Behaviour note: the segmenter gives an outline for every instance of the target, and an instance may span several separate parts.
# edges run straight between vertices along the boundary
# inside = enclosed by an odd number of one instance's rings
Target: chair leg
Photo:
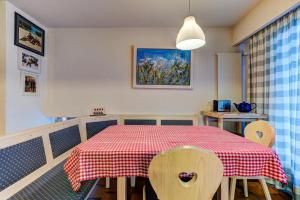
[[[238,179],[234,178],[231,178],[230,194],[230,200],[234,200],[236,185],[236,180]]]
[[[130,177],[130,183],[131,187],[135,187],[136,182],[136,178],[137,177],[134,176]]]
[[[244,191],[244,195],[247,199],[248,195],[248,190],[247,179],[243,179],[243,185]]]
[[[144,184],[143,189],[143,200],[146,200],[146,186]]]
[[[268,187],[264,178],[260,179],[259,180],[262,186],[265,196],[267,200],[271,200],[270,191],[269,193]]]
[[[107,189],[110,188],[110,178],[106,178],[106,186],[105,186]]]

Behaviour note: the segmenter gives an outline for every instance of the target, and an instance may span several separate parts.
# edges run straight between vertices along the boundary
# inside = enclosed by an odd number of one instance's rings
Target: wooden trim
[[[6,136],[0,138],[0,149],[29,140],[40,136],[49,135],[49,133],[51,133],[68,127],[73,126],[78,124],[80,119],[72,119],[74,120],[70,120],[42,126],[36,128],[30,129],[14,134]]]
[[[258,32],[271,24],[288,13],[289,12],[294,9],[298,7],[300,4],[299,0],[290,0],[278,1],[274,4],[274,0],[265,0],[259,2],[256,6],[240,19],[232,28],[232,45],[236,45],[236,46],[240,44],[247,39]]]
[[[86,126],[86,122],[85,122],[82,120],[80,120],[79,126],[81,141],[83,142],[87,140],[87,135]]]
[[[6,2],[4,1],[0,1],[0,136],[4,135],[5,133],[5,100],[6,96],[5,84],[5,77],[6,53],[5,55],[6,49]]]
[[[52,149],[50,141],[49,134],[45,135],[42,136],[44,145],[45,152],[47,163],[49,163],[53,162],[54,158],[53,157]]]

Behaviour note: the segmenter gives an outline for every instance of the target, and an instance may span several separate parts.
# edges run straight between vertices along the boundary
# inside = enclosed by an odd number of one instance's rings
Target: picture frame
[[[20,70],[29,72],[39,74],[41,73],[42,61],[42,57],[36,54],[21,48],[18,48],[18,67]]]
[[[132,82],[133,88],[150,89],[193,89],[193,79],[192,56],[192,51],[185,51],[173,48],[163,48],[133,47],[133,59]]]
[[[42,56],[44,56],[45,46],[45,30],[41,28],[24,17],[16,12],[15,13],[15,28],[14,43],[15,45]]]
[[[21,72],[21,94],[25,96],[38,96],[39,92],[39,76],[36,74],[34,74],[26,72]]]

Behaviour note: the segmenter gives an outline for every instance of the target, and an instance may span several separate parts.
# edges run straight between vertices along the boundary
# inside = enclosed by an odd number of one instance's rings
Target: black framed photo
[[[14,43],[15,45],[35,53],[44,56],[45,35],[45,31],[41,28],[30,21],[19,14],[15,12],[15,32]]]

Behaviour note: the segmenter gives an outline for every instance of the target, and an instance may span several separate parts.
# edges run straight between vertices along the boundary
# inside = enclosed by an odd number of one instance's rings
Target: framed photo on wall
[[[133,63],[133,88],[148,88],[171,89],[192,89],[193,85],[193,75],[191,59],[192,61],[192,55],[191,51],[185,51],[176,49],[150,48],[134,48]]]
[[[38,75],[26,72],[22,72],[21,75],[21,85],[22,95],[31,96],[37,96],[39,91],[39,79]]]
[[[41,72],[42,61],[42,57],[38,55],[24,49],[20,48],[18,48],[18,68],[21,70],[30,72],[40,74]]]
[[[45,46],[44,48],[45,42],[45,31],[41,28],[30,21],[19,14],[15,12],[15,28],[14,43],[15,45],[35,53],[39,55],[44,56],[44,52]]]

